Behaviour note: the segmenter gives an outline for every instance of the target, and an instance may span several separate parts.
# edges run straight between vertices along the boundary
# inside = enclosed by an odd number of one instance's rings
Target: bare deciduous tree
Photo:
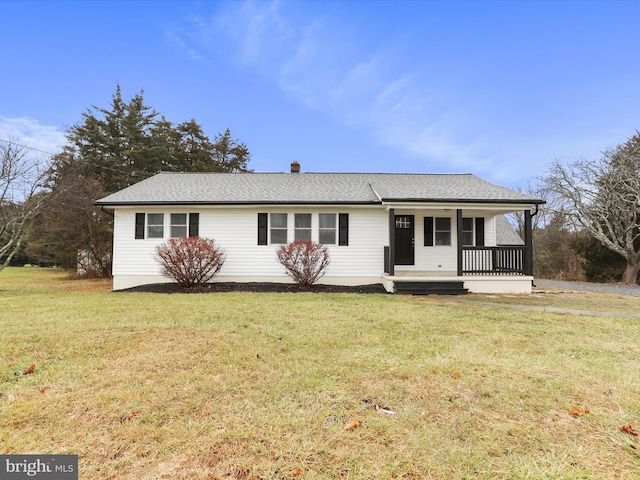
[[[0,141],[0,271],[7,266],[24,241],[26,229],[36,213],[45,201],[45,196],[42,191],[42,184],[46,166],[44,161],[32,158],[26,154],[26,148],[13,141]]]
[[[606,151],[598,161],[580,160],[565,166],[556,160],[545,180],[548,190],[554,197],[554,201],[586,232],[607,248],[625,258],[627,264],[621,280],[625,283],[636,283],[640,266],[640,132],[638,132],[625,143]]]
[[[534,253],[534,277],[554,279],[580,281],[585,280],[583,269],[584,260],[574,249],[574,244],[576,240],[584,236],[579,225],[563,212],[562,205],[557,205],[547,190],[548,188],[543,179],[537,177],[528,181],[523,188],[518,186],[517,190],[537,198],[543,198],[548,202],[539,206],[532,218],[532,229]],[[522,211],[507,216],[516,228],[523,239],[524,237],[524,216]]]

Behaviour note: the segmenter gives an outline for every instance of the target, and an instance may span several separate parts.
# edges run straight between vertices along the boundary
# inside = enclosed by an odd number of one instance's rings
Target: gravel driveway
[[[540,287],[548,287],[575,290],[626,295],[640,297],[640,285],[609,284],[595,283],[588,283],[539,279],[534,279],[534,285]]]

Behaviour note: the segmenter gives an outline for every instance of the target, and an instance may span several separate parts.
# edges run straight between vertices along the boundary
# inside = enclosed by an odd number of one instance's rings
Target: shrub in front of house
[[[225,261],[224,251],[211,239],[200,237],[181,237],[170,239],[166,242],[156,247],[156,259],[160,263],[163,275],[173,280],[184,288],[188,288],[206,283],[219,273]]]
[[[326,268],[330,262],[328,249],[325,245],[305,240],[298,240],[286,245],[281,245],[276,253],[278,262],[284,266],[288,275],[300,285],[305,288],[309,288],[320,278],[324,275]]]

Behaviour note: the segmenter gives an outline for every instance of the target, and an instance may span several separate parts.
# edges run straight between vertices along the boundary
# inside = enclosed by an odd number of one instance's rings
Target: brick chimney
[[[299,173],[300,171],[300,165],[297,160],[294,160],[291,164],[290,172],[293,173]]]

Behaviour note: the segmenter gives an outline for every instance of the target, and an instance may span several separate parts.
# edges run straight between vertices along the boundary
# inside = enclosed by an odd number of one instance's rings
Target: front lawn
[[[305,479],[440,478],[444,479],[635,478],[640,477],[640,439],[620,429],[630,424],[640,430],[640,319],[590,316],[514,310],[472,301],[450,302],[444,297],[310,293],[255,293],[167,294],[110,292],[108,281],[68,280],[62,271],[36,269],[6,269],[0,275],[0,453],[78,453],[81,479]],[[608,310],[606,296],[592,303]],[[630,300],[630,308],[640,307],[640,301]]]

